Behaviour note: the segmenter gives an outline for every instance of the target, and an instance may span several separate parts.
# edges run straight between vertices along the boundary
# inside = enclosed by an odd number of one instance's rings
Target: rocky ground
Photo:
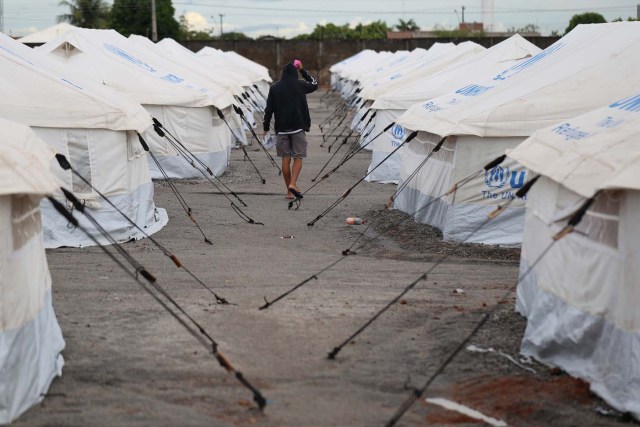
[[[54,306],[67,343],[64,355],[66,362],[62,377],[55,380],[46,398],[15,422],[16,426],[57,425],[201,426],[383,426],[411,393],[411,387],[421,387],[488,312],[489,321],[469,343],[484,352],[463,349],[427,389],[425,397],[446,397],[516,426],[617,426],[630,422],[591,394],[585,383],[519,356],[518,347],[526,321],[514,312],[514,287],[518,270],[518,250],[441,242],[441,234],[427,226],[416,224],[400,212],[383,211],[362,240],[363,248],[322,273],[367,227],[345,225],[346,216],[374,217],[381,211],[394,186],[363,183],[341,204],[313,227],[306,225],[365,172],[371,155],[362,153],[306,195],[300,210],[288,210],[283,184],[262,152],[248,151],[268,182],[262,186],[240,151],[234,150],[230,167],[223,179],[248,203],[247,213],[265,226],[245,224],[231,209],[228,202],[203,180],[187,180],[176,183],[213,245],[205,244],[164,183],[156,183],[156,204],[167,209],[171,222],[154,236],[182,259],[184,265],[234,305],[217,305],[212,295],[170,262],[148,239],[123,245],[129,252],[158,277],[160,285],[219,343],[219,349],[269,400],[264,412],[257,411],[248,391],[220,367],[211,354],[97,248],[52,250],[47,253],[54,284]],[[419,400],[397,425],[482,425],[473,420]],[[340,352],[335,360],[327,360],[327,354],[436,262],[441,262],[432,273]],[[301,186],[308,189],[312,178],[328,158],[318,128],[314,126]],[[313,121],[318,124],[332,111],[315,93],[310,99]],[[257,308],[314,274],[316,278],[265,310]],[[397,223],[393,232],[376,239],[378,233]]]

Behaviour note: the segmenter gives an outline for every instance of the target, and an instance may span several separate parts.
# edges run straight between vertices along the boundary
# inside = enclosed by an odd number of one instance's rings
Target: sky
[[[184,14],[193,30],[214,30],[216,34],[220,34],[220,19],[219,14],[223,14],[223,31],[241,31],[253,37],[269,34],[287,38],[312,31],[317,23],[354,24],[383,20],[393,26],[400,19],[413,19],[422,29],[440,28],[455,29],[462,18],[462,7],[465,7],[464,21],[489,22],[490,18],[482,16],[482,3],[493,3],[492,28],[496,31],[522,27],[528,24],[535,24],[545,36],[555,30],[562,34],[572,15],[589,11],[600,13],[609,21],[618,17],[636,17],[638,0],[428,0],[225,0],[173,0],[177,17]],[[66,12],[67,8],[59,5],[59,0],[4,0],[4,32],[14,36],[21,36],[56,24],[56,16]]]

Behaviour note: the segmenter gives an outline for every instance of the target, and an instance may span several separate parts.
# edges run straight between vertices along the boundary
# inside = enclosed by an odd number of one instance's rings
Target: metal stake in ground
[[[362,326],[340,344],[333,349],[328,355],[328,359],[333,360],[344,347],[360,334],[377,319],[392,306],[396,303],[410,291],[420,282],[427,279],[428,274],[430,274],[440,265],[452,255],[447,254],[438,260],[424,273],[411,283],[401,292],[374,315]],[[469,234],[465,237],[464,242],[468,241],[469,239],[488,224],[489,222],[498,216],[494,214],[490,214],[486,220],[484,221]],[[515,193],[518,198],[524,197],[537,180],[537,176]],[[502,211],[508,207],[515,199],[510,199],[499,209]]]
[[[312,226],[321,219],[328,213],[332,210],[345,199],[346,199],[352,190],[363,181],[380,166],[401,148],[416,137],[418,133],[417,130],[411,134],[395,149],[388,155],[377,165],[369,171],[360,179],[353,185],[349,188],[334,202],[324,211],[313,220],[306,225]]]
[[[218,362],[227,372],[232,373],[241,384],[253,393],[253,399],[261,410],[266,406],[266,400],[260,391],[245,379],[241,372],[237,371],[228,360],[218,349],[219,345],[204,328],[190,315],[163,289],[158,285],[155,277],[140,265],[119,245],[115,243],[116,248],[123,258],[131,262],[135,269],[134,271],[129,270],[115,255],[108,251],[106,247],[100,244],[96,238],[83,227],[79,223],[72,213],[66,210],[64,206],[52,197],[47,197],[57,212],[69,221],[72,226],[78,228],[92,240],[108,256],[124,271],[146,292],[153,298],[195,338],[209,351],[210,351]],[[101,234],[109,240],[116,242],[104,229],[100,229]],[[147,283],[140,281],[139,275],[146,279]],[[85,207],[77,200],[77,207]],[[175,307],[176,311],[170,307],[168,303]],[[183,319],[180,315],[184,316],[187,320]],[[149,285],[154,291],[150,290]]]
[[[69,170],[91,188],[117,212],[128,222],[153,243],[157,247],[161,250],[164,255],[170,259],[177,268],[181,268],[188,274],[200,285],[213,295],[217,303],[225,305],[230,304],[226,299],[220,296],[208,286],[184,265],[180,259],[163,245],[145,231],[134,221],[123,212],[107,197],[95,187],[83,176],[76,171],[70,164],[64,155],[60,154],[56,154],[55,156],[60,166],[65,170]],[[77,198],[71,193],[71,195],[67,194],[67,190],[63,189],[65,196],[76,205]]]
[[[481,319],[467,336],[452,352],[436,370],[421,388],[414,389],[412,393],[385,425],[387,427],[393,427],[411,407],[417,400],[421,398],[430,386],[435,380],[455,358],[470,341],[482,328],[496,311],[499,305],[494,305],[490,310],[483,315]],[[586,201],[574,214],[565,228],[552,237],[552,241],[530,266],[518,279],[515,285],[516,287],[537,265],[550,251],[557,241],[573,231],[575,227],[582,219],[587,210],[595,200],[599,193],[599,190],[594,196]],[[507,294],[499,300],[503,300],[513,291],[510,288]]]
[[[253,137],[257,141],[258,145],[264,152],[271,163],[278,171],[281,176],[282,172],[280,168],[266,148],[265,148],[255,132],[251,126],[251,125],[240,108],[234,105],[233,108],[235,109],[236,113],[240,115],[241,119],[246,123]]]

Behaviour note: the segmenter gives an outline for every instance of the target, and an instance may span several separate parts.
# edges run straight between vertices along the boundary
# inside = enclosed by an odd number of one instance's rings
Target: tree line
[[[111,6],[104,0],[62,0],[59,4],[68,7],[68,12],[57,17],[59,22],[67,22],[82,28],[113,29],[126,36],[133,34],[151,36],[151,0],[114,0]],[[367,24],[359,23],[355,25],[339,25],[331,23],[317,24],[312,32],[293,37],[297,40],[357,40],[386,39],[388,31],[416,31],[421,29],[413,19],[399,19],[398,23],[390,27],[382,19]],[[156,0],[156,20],[159,39],[170,38],[181,40],[210,40],[214,39],[235,40],[247,40],[252,39],[241,32],[227,32],[220,36],[215,36],[212,29],[197,31],[190,28],[184,14],[176,21],[172,0]],[[579,24],[608,22],[600,13],[586,12],[572,17],[565,31],[565,35]],[[456,29],[451,31],[436,27],[433,32],[440,37],[464,37],[472,35]],[[539,31],[537,26],[530,24],[521,28],[510,28],[507,33],[527,33]],[[617,17],[613,22],[623,20]],[[473,35],[481,36],[482,32]],[[559,35],[557,31],[551,35]],[[629,21],[636,20],[628,17]]]

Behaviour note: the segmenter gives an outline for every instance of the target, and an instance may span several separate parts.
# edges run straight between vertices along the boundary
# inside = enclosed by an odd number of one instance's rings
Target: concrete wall
[[[319,79],[320,84],[325,86],[329,84],[329,67],[334,64],[365,49],[384,51],[411,50],[418,47],[427,49],[437,42],[445,43],[450,42],[458,43],[469,40],[488,48],[506,39],[500,37],[488,38],[458,39],[439,38],[392,40],[394,39],[340,41],[336,40],[312,41],[282,40],[215,41],[185,41],[181,43],[193,51],[197,51],[206,45],[226,51],[234,51],[268,68],[273,79],[278,80],[284,64],[295,59],[300,59],[308,70]],[[529,41],[543,49],[557,41],[560,37],[526,37]]]

